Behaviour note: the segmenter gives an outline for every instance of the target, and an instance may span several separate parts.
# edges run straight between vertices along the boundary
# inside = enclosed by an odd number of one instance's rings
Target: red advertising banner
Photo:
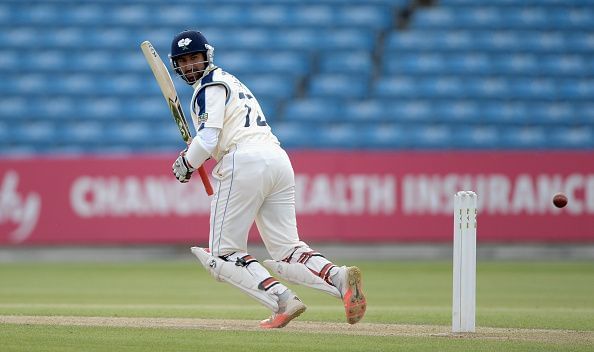
[[[484,242],[594,242],[594,152],[396,152],[294,151],[290,153],[296,174],[296,199],[299,231],[303,240],[313,242],[451,242],[453,229],[453,195],[460,190],[473,190],[479,195],[478,240]],[[171,155],[153,155],[137,157],[97,157],[0,159],[0,245],[166,243],[206,244],[208,239],[210,202],[198,178],[186,184],[179,184],[170,173]],[[552,196],[557,192],[565,192],[569,198],[569,205],[559,210],[552,205]],[[255,227],[249,238],[257,240]]]

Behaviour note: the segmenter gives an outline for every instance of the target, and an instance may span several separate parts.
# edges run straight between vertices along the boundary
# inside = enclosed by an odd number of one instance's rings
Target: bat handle
[[[204,167],[205,166],[200,166],[198,169],[199,174],[202,181],[207,194],[209,195],[209,196],[214,194],[213,189],[208,176]]]

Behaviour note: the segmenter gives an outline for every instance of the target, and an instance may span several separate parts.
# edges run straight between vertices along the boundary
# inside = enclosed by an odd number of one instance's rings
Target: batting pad
[[[198,259],[204,267],[216,280],[226,282],[238,288],[257,300],[265,306],[274,312],[278,312],[279,308],[278,303],[278,295],[268,291],[275,279],[269,276],[267,270],[256,261],[250,264],[250,268],[247,266],[238,266],[235,262],[229,261],[213,256],[206,249],[198,247],[191,247],[191,251]]]
[[[321,278],[313,273],[305,264],[295,263],[290,264],[282,261],[266,260],[263,263],[265,267],[269,269],[274,274],[292,283],[303,285],[320,290],[340,299],[342,298],[341,294],[337,288],[329,284]]]

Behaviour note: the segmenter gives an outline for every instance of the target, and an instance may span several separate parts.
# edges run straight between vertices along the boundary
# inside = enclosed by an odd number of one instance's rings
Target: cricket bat
[[[170,75],[165,65],[157,52],[149,41],[144,41],[141,45],[141,49],[154,75],[164,97],[169,107],[183,140],[189,145],[192,137],[185,116],[181,107],[178,95]],[[213,195],[213,189],[208,176],[203,166],[199,166],[198,171],[208,195]]]

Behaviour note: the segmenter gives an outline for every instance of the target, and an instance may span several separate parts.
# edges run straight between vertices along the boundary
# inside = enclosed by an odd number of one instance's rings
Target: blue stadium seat
[[[553,148],[563,148],[588,149],[594,147],[594,132],[592,126],[580,126],[576,127],[562,127],[551,129],[549,138],[548,139],[549,146]]]
[[[594,26],[594,12],[591,7],[592,3],[590,2],[588,7],[572,7],[568,6],[551,8],[548,12],[548,16],[549,24],[553,24],[557,28],[568,30],[591,30]]]
[[[59,131],[59,135],[58,140],[63,143],[67,143],[75,145],[79,145],[83,146],[100,144],[106,142],[106,138],[104,134],[104,127],[101,123],[94,121],[83,121],[79,122],[73,122],[62,125]]]
[[[266,118],[269,123],[276,121],[280,118],[279,113],[280,105],[283,100],[282,98],[278,98],[267,96],[258,96],[258,103],[259,103],[263,113],[264,113]]]
[[[581,102],[573,105],[576,110],[574,118],[578,121],[591,126],[594,126],[594,102]]]
[[[567,35],[561,32],[547,32],[534,31],[525,33],[520,32],[523,46],[524,46],[524,50],[529,50],[542,53],[562,53],[567,52],[567,48],[566,39]]]
[[[33,57],[29,56],[29,60],[20,63],[26,67],[35,67],[39,69],[50,71],[57,70],[61,71],[64,70],[68,70],[69,66],[69,62],[72,55],[59,51],[44,51],[42,52],[37,52],[32,55]]]
[[[25,157],[29,157],[37,155],[43,152],[44,150],[35,145],[31,144],[5,144],[0,141],[0,156],[5,156],[11,158]]]
[[[462,79],[458,77],[434,77],[430,78],[424,77],[419,79],[415,79],[403,75],[380,78],[374,88],[373,93],[380,97],[391,97],[395,99],[408,98],[460,98],[465,94],[466,88]]]
[[[301,99],[288,102],[284,112],[284,116],[287,121],[301,122],[307,124],[311,124],[322,123],[330,121],[343,121],[347,118],[341,108],[342,106],[340,101],[330,101],[327,99]]]
[[[534,99],[539,100],[551,100],[558,96],[558,90],[554,81],[550,79],[530,78],[520,78],[509,81],[509,92],[517,98],[530,100]]]
[[[40,25],[54,23],[59,23],[61,19],[59,10],[56,6],[49,4],[28,4],[29,6],[25,7],[24,4],[17,4],[12,5],[9,11],[12,21],[18,24],[31,24]]]
[[[483,75],[492,74],[493,69],[492,60],[488,55],[480,53],[466,53],[464,54],[451,55],[446,58],[447,66],[447,72],[458,74],[479,75]]]
[[[235,50],[242,49],[279,50],[299,50],[309,52],[323,50],[372,50],[374,43],[373,31],[365,29],[325,29],[321,30],[309,29],[285,29],[282,27],[273,31],[260,28],[243,30],[227,29],[204,31],[209,40],[217,49],[220,45],[222,49],[231,49]]]
[[[441,0],[440,3],[445,6],[464,6],[480,4],[486,5],[509,6],[517,6],[517,1],[513,0]],[[528,5],[555,6],[570,4],[576,6],[581,6],[591,4],[591,0],[523,0],[521,4]]]
[[[139,99],[138,97],[130,98],[122,98],[111,96],[98,96],[96,97],[86,98],[78,100],[78,113],[85,118],[100,120],[110,120],[119,121],[131,119],[144,119],[149,120],[155,118],[165,118],[170,114],[165,102],[160,96],[153,96],[153,99]]]
[[[538,126],[540,127],[525,126],[527,127],[510,127],[502,129],[502,133],[501,137],[503,144],[501,144],[507,148],[528,149],[541,149],[549,147],[547,143],[548,137],[545,128]]]
[[[22,64],[22,55],[18,55],[16,51],[6,50],[0,50],[0,67],[8,68],[12,68],[16,69],[18,67]]]
[[[545,7],[539,6],[541,7],[521,7],[516,9],[514,8],[504,12],[502,24],[515,29],[534,29],[551,28],[552,26],[556,26],[556,22],[550,16],[550,11]]]
[[[292,96],[295,92],[296,89],[294,79],[277,75],[270,74],[262,75],[253,75],[244,74],[236,76],[250,89],[256,97],[263,97],[286,98]]]
[[[422,75],[430,74],[433,75],[465,75],[488,74],[492,73],[492,64],[490,59],[487,55],[474,53],[462,54],[427,53],[423,52],[408,54],[400,54],[396,52],[387,52],[384,56],[384,68],[387,73],[399,74]]]
[[[443,55],[431,53],[402,54],[395,52],[387,52],[383,59],[384,69],[388,74],[430,74],[441,73],[445,70],[446,66]]]
[[[75,96],[93,96],[99,94],[140,94],[140,92],[149,93],[160,92],[159,88],[151,77],[146,75],[141,75],[125,74],[105,76],[105,75],[96,76],[88,73],[69,73],[65,74],[53,73],[44,75],[34,74],[17,75],[9,78],[8,83],[13,85],[13,93],[27,94],[69,94]],[[6,92],[7,87],[6,82],[0,82],[0,91]]]
[[[206,26],[228,26],[231,22],[241,26],[254,26],[321,27],[353,26],[357,27],[386,28],[393,22],[387,7],[380,4],[371,4],[341,7],[334,4],[295,2],[290,4],[253,4],[241,7],[229,4],[225,5],[202,6],[201,11],[210,14],[201,21]],[[193,10],[184,6],[176,6],[159,16],[160,24],[172,24],[179,23],[181,18],[189,16]]]
[[[241,30],[237,30],[232,28],[212,27],[207,27],[200,30],[208,39],[211,44],[215,47],[216,51],[229,50],[244,50],[248,49],[271,50],[282,50],[291,49],[289,45],[276,44],[276,38],[269,31],[256,27],[252,27]],[[169,37],[168,41],[172,40]]]
[[[9,129],[9,126],[10,122],[0,120],[0,152],[4,149],[2,144],[8,143],[12,141],[12,135]]]
[[[311,147],[315,146],[315,140],[312,132],[321,127],[317,125],[297,122],[279,122],[272,125],[273,132],[277,137],[283,147],[290,148],[300,147],[303,148]]]
[[[482,50],[486,52],[498,52],[502,53],[513,52],[518,52],[526,50],[524,37],[534,35],[534,33],[530,33],[518,32],[510,30],[480,30],[482,31],[466,32],[470,35],[472,35],[472,47],[475,49]]]
[[[316,125],[316,128],[309,131],[315,139],[315,145],[319,148],[342,149],[350,149],[360,147],[363,142],[359,133],[359,129],[356,125],[348,123],[342,123],[338,124],[325,124],[327,125],[320,124]]]
[[[348,98],[364,98],[368,91],[368,77],[364,74],[321,74],[319,75],[311,76],[308,92],[311,97],[325,97]]]
[[[502,78],[488,77],[486,78],[474,78],[466,80],[464,83],[466,89],[465,94],[466,96],[478,99],[501,99],[514,98],[510,90],[510,82]]]
[[[454,128],[453,137],[453,146],[460,148],[471,149],[479,148],[484,149],[490,149],[499,148],[501,145],[500,138],[501,140],[501,133],[500,129],[494,126],[467,126],[464,125]]]
[[[78,74],[73,74],[63,75],[63,79],[57,82],[52,82],[52,88],[56,93],[65,94],[70,94],[74,96],[89,96],[112,95],[118,96],[135,95],[152,95],[161,94],[160,88],[150,73],[148,74],[132,74],[126,73],[111,75]]]
[[[343,50],[347,49],[356,50],[373,50],[375,38],[374,36],[374,32],[370,30],[352,29],[345,29],[343,30],[334,30],[319,32],[321,31],[314,32],[314,36],[321,39],[320,43],[316,47],[322,50]]]
[[[412,29],[403,32],[393,31],[388,34],[386,41],[386,49],[398,52],[429,51],[454,51],[466,50],[470,51],[474,48],[473,37],[477,34],[467,31],[429,30],[431,31]]]
[[[21,70],[25,67],[35,67],[37,71],[63,71],[69,68],[73,55],[68,55],[64,52],[59,50],[38,50],[40,51],[29,52],[25,51],[18,55],[18,61],[11,62],[11,57],[6,58],[5,67],[13,67],[15,71]],[[1,52],[0,53],[0,62],[5,61]],[[15,53],[15,60],[16,58],[16,51]]]
[[[467,93],[467,87],[465,81],[459,77],[453,77],[445,76],[443,77],[425,78],[418,80],[417,87],[419,96],[426,98],[457,98],[465,96]]]
[[[35,104],[29,108],[31,113],[37,118],[50,119],[57,121],[69,119],[78,119],[90,117],[84,110],[87,105],[81,101],[68,96],[53,96],[49,97],[44,97],[37,100],[36,104]]]
[[[0,94],[5,95],[14,94],[18,95],[29,96],[32,94],[38,94],[41,92],[47,93],[51,92],[51,88],[50,81],[42,75],[38,74],[29,74],[25,73],[21,74],[14,73],[14,74],[0,76]]]
[[[125,27],[114,26],[108,27],[101,25],[96,27],[66,26],[39,27],[31,26],[16,27],[0,33],[0,40],[7,48],[26,48],[35,42],[37,49],[73,49],[80,50],[83,43],[86,50],[93,49],[122,49],[128,51],[132,48],[137,48],[144,39],[156,43],[165,43],[156,49],[166,49],[175,33],[175,29],[167,30],[161,29],[157,30],[151,29],[141,30]]]
[[[258,7],[255,7],[250,10],[247,10],[246,17],[249,19],[247,24],[276,25],[286,24],[297,25],[307,25],[311,26],[313,23],[303,19],[303,17],[295,16],[293,15],[299,13],[302,9],[302,7],[291,8],[279,6],[262,6]],[[335,19],[331,16],[324,17],[328,22],[325,23],[332,23]],[[322,13],[324,13],[325,8],[318,6],[316,10]],[[316,25],[319,25],[319,21]]]
[[[57,136],[57,130],[55,124],[50,121],[26,121],[17,125],[12,131],[14,138],[23,144],[31,144],[35,145],[39,144],[41,148],[55,140]]]
[[[415,25],[419,28],[429,28],[433,29],[452,28],[477,29],[494,28],[508,28],[516,23],[510,19],[509,13],[515,11],[504,10],[498,7],[490,6],[475,6],[461,7],[456,8],[447,6],[432,8],[425,11],[421,11],[415,16],[414,21]]]
[[[481,121],[487,123],[497,125],[515,125],[517,124],[522,125],[527,124],[532,121],[531,116],[532,112],[527,103],[521,101],[507,101],[503,102],[495,101],[487,101],[481,104]],[[503,143],[502,146],[506,146]]]
[[[392,120],[398,122],[427,122],[436,120],[438,117],[433,110],[433,106],[425,100],[404,100],[402,101],[397,101],[392,104],[387,105],[389,109],[388,111],[392,116]]]
[[[149,74],[122,73],[117,75],[103,76],[96,80],[97,87],[95,88],[100,92],[105,94],[120,95],[141,95],[152,93],[160,92],[160,89],[154,78]]]
[[[337,9],[335,5],[327,4],[305,4],[297,2],[293,4],[250,4],[250,6],[239,6],[231,4],[206,4],[201,6],[200,11],[209,14],[200,20],[203,26],[227,26],[231,23],[241,26],[265,26],[316,27],[355,26],[360,27],[365,26],[373,28],[386,28],[391,22],[391,17],[385,6],[378,5],[352,6]],[[156,25],[174,25],[181,22],[191,22],[193,19],[192,15],[195,10],[194,6],[174,4],[161,7],[154,19]],[[125,17],[135,14],[129,10],[124,12]],[[131,23],[136,20],[136,15],[132,19]]]
[[[60,76],[59,74],[43,77],[38,78],[44,81],[41,83],[43,84],[42,89],[48,92],[53,92],[59,94],[70,94],[75,95],[79,93],[86,94],[90,92],[99,92],[102,88],[102,82],[92,75],[84,73],[80,73],[76,74],[64,74]]]
[[[320,71],[324,73],[338,73],[351,74],[357,76],[361,74],[368,74],[372,69],[372,60],[370,52],[360,51],[350,51],[342,52],[338,51],[336,52],[332,52],[322,55],[320,62]]]
[[[331,6],[327,6],[323,5],[312,6],[308,4],[304,6],[300,6],[298,10],[293,9],[291,16],[291,25],[294,26],[297,24],[303,26],[318,26],[326,24],[332,23],[334,19],[335,8]]]
[[[155,124],[153,128],[150,129],[150,134],[149,141],[154,144],[155,147],[160,148],[166,148],[179,151],[185,148],[185,144],[182,139],[179,131],[173,120],[169,121],[165,120],[164,122],[159,122]],[[194,132],[191,126],[191,130],[194,135]]]
[[[475,123],[480,122],[483,112],[480,103],[474,100],[447,100],[436,103],[431,112],[434,120],[447,123],[454,125],[461,123]]]
[[[25,6],[25,4],[20,4],[16,7],[14,15],[16,20],[21,24],[34,23],[40,26],[54,25],[57,23],[61,23],[65,25],[73,25],[100,24],[102,19],[107,17],[102,10],[101,6],[94,4],[77,5],[73,4],[69,7],[67,11],[63,11],[60,7],[53,4],[44,3]]]
[[[174,26],[180,23],[190,23],[196,19],[194,12],[198,10],[194,6],[187,4],[169,3],[167,4],[162,4],[158,7],[158,11],[151,11],[150,15],[143,17],[146,19],[148,16],[154,20],[156,25],[170,25]],[[220,18],[228,14],[228,19],[231,21],[236,21],[239,16],[234,16],[227,11],[228,7],[220,6],[217,11],[212,11],[213,8],[208,6],[201,7],[200,12],[204,14],[208,13],[208,16],[202,15],[200,19],[203,26],[214,24],[217,23],[221,25]],[[135,20],[136,17],[135,12],[125,11],[120,14],[125,17],[132,15]]]
[[[559,97],[563,99],[574,100],[588,100],[592,101],[594,98],[594,79],[590,78],[586,78],[582,79],[563,79],[556,83],[558,88],[557,93]]]
[[[410,137],[409,128],[399,124],[389,123],[391,124],[373,124],[365,125],[360,131],[359,138],[365,142],[364,146],[367,148],[384,149],[396,149],[409,148],[415,144]]]
[[[15,7],[11,4],[6,3],[2,2],[4,3],[0,3],[0,20],[4,23],[8,23],[9,20],[15,17],[15,15],[13,12]]]
[[[416,126],[410,129],[410,137],[414,148],[448,148],[453,145],[454,137],[452,132],[452,128],[448,125],[424,125],[420,126]]]
[[[517,53],[503,53],[501,54],[493,55],[491,60],[494,73],[501,75],[514,76],[520,76],[549,74],[543,66],[542,63],[542,57],[533,54]]]
[[[362,27],[360,26],[370,27],[378,29],[388,28],[393,22],[393,14],[389,7],[383,6],[369,6],[368,2],[363,7],[360,2],[354,6],[340,6],[337,11],[335,10],[332,12],[336,15],[335,21],[337,25],[340,25],[352,27]]]
[[[585,57],[572,54],[573,55],[555,55],[543,57],[539,57],[538,61],[543,73],[547,75],[552,75],[561,77],[566,76],[580,76],[585,72],[589,72],[588,61]]]
[[[419,11],[414,15],[413,19],[415,28],[429,28],[433,29],[442,28],[447,28],[458,25],[460,24],[456,20],[456,15],[454,9],[450,7],[434,7],[423,11]]]
[[[150,69],[145,60],[138,50],[130,51],[121,51],[97,50],[93,50],[77,52],[75,55],[71,55],[64,61],[63,66],[55,68],[64,70],[67,66],[69,71],[91,72],[92,73],[97,72],[101,73],[106,72],[119,72],[126,73],[137,72],[143,74],[150,74]],[[28,61],[32,62],[36,59],[34,55],[28,55]],[[170,63],[165,62],[167,66]]]
[[[531,122],[530,123],[544,125],[548,124],[563,125],[571,125],[581,123],[578,117],[573,104],[566,102],[538,102],[529,106],[528,116]]]
[[[14,48],[23,47],[27,45],[27,43],[38,42],[40,38],[40,31],[32,27],[27,27],[25,26],[21,27],[15,26],[15,27],[7,29],[0,31],[0,43],[3,43],[3,48]],[[43,42],[40,46],[44,44]]]
[[[567,34],[564,39],[564,42],[566,46],[566,52],[578,53],[582,55],[586,55],[591,54],[594,49],[594,40],[589,32],[579,31],[575,31]]]
[[[311,68],[309,59],[301,53],[297,51],[283,51],[279,52],[263,51],[254,52],[249,50],[236,51],[226,51],[223,55],[216,57],[216,64],[224,70],[237,75],[242,73],[249,74],[253,74],[257,73],[264,74],[295,75],[305,75]]]
[[[391,102],[387,100],[381,100],[376,99],[372,100],[360,100],[348,101],[343,106],[343,118],[354,123],[376,122],[385,121],[393,121],[395,116],[390,110]]]
[[[4,94],[0,96],[0,120],[4,119],[9,121],[14,119],[16,115],[17,116],[21,116],[27,114],[28,110],[30,106],[25,98],[21,96],[12,96]],[[0,87],[2,86],[0,82]]]
[[[373,95],[380,98],[392,98],[396,99],[401,98],[413,98],[419,95],[415,84],[416,82],[410,77],[402,75],[397,75],[395,76],[387,76],[377,79],[372,89]]]
[[[137,121],[132,122],[122,122],[105,125],[104,140],[107,144],[114,144],[121,143],[132,146],[147,146],[155,143],[155,136],[159,135],[152,132],[158,129],[148,123]],[[165,124],[159,124],[160,126]]]
[[[81,16],[77,16],[75,11],[75,17],[80,17],[84,18],[89,16],[93,16],[90,12],[99,12],[105,15],[103,19],[98,19],[100,20],[99,24],[103,23],[131,25],[142,25],[146,24],[146,19],[149,18],[156,17],[160,14],[167,11],[166,9],[160,8],[158,12],[143,4],[139,4],[123,2],[113,7],[113,12],[101,12],[101,7],[96,8],[92,7],[99,4],[93,4],[87,7],[82,6],[77,9],[84,14]],[[180,15],[178,20],[182,21],[187,18]]]

